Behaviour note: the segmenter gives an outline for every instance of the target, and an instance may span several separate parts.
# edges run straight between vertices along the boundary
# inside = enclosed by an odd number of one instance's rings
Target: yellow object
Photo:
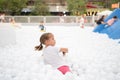
[[[39,30],[42,32],[47,32],[44,30]]]

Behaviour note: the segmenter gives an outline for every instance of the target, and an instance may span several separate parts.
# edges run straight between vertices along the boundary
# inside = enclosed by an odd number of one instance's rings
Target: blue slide
[[[101,24],[96,27],[95,28],[93,31],[94,32],[99,32],[99,33],[106,28],[104,27],[105,25],[105,24]]]
[[[118,26],[115,24],[119,24],[117,23],[118,21],[119,20],[115,21],[112,25],[113,26],[109,26],[100,31],[100,33],[107,33],[105,34],[109,35],[114,31],[116,30]]]
[[[109,29],[111,29],[111,33],[108,34],[109,38],[116,39],[120,39],[120,20],[119,20]]]
[[[94,32],[103,33],[107,34],[110,38],[115,39],[120,39],[120,19],[119,21],[120,17],[120,9],[115,9],[104,21],[106,22],[114,16],[117,16],[118,18],[118,20],[111,26],[105,28],[105,24],[101,24],[97,26],[96,27],[93,31]]]

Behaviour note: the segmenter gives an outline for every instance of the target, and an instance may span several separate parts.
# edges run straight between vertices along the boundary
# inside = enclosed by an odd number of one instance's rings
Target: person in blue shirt
[[[44,23],[45,22],[41,21],[39,27],[41,31],[45,31]]]

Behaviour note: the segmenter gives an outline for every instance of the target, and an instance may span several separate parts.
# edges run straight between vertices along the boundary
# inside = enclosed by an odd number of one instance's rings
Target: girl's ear
[[[48,44],[49,42],[49,40],[45,40],[44,44]]]

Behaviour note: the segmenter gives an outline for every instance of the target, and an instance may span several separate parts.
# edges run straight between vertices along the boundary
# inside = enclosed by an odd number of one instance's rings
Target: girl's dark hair
[[[106,16],[104,15],[103,14],[101,18],[104,18]]]
[[[37,46],[35,46],[35,50],[38,50],[39,51],[43,49],[43,45],[41,44]]]
[[[40,45],[36,46],[35,45],[35,50],[38,50],[39,51],[43,49],[43,45],[41,44],[45,44],[45,41],[49,39],[50,35],[52,35],[52,33],[45,33],[41,35],[40,40]]]
[[[113,16],[113,18],[117,18],[117,16]]]

